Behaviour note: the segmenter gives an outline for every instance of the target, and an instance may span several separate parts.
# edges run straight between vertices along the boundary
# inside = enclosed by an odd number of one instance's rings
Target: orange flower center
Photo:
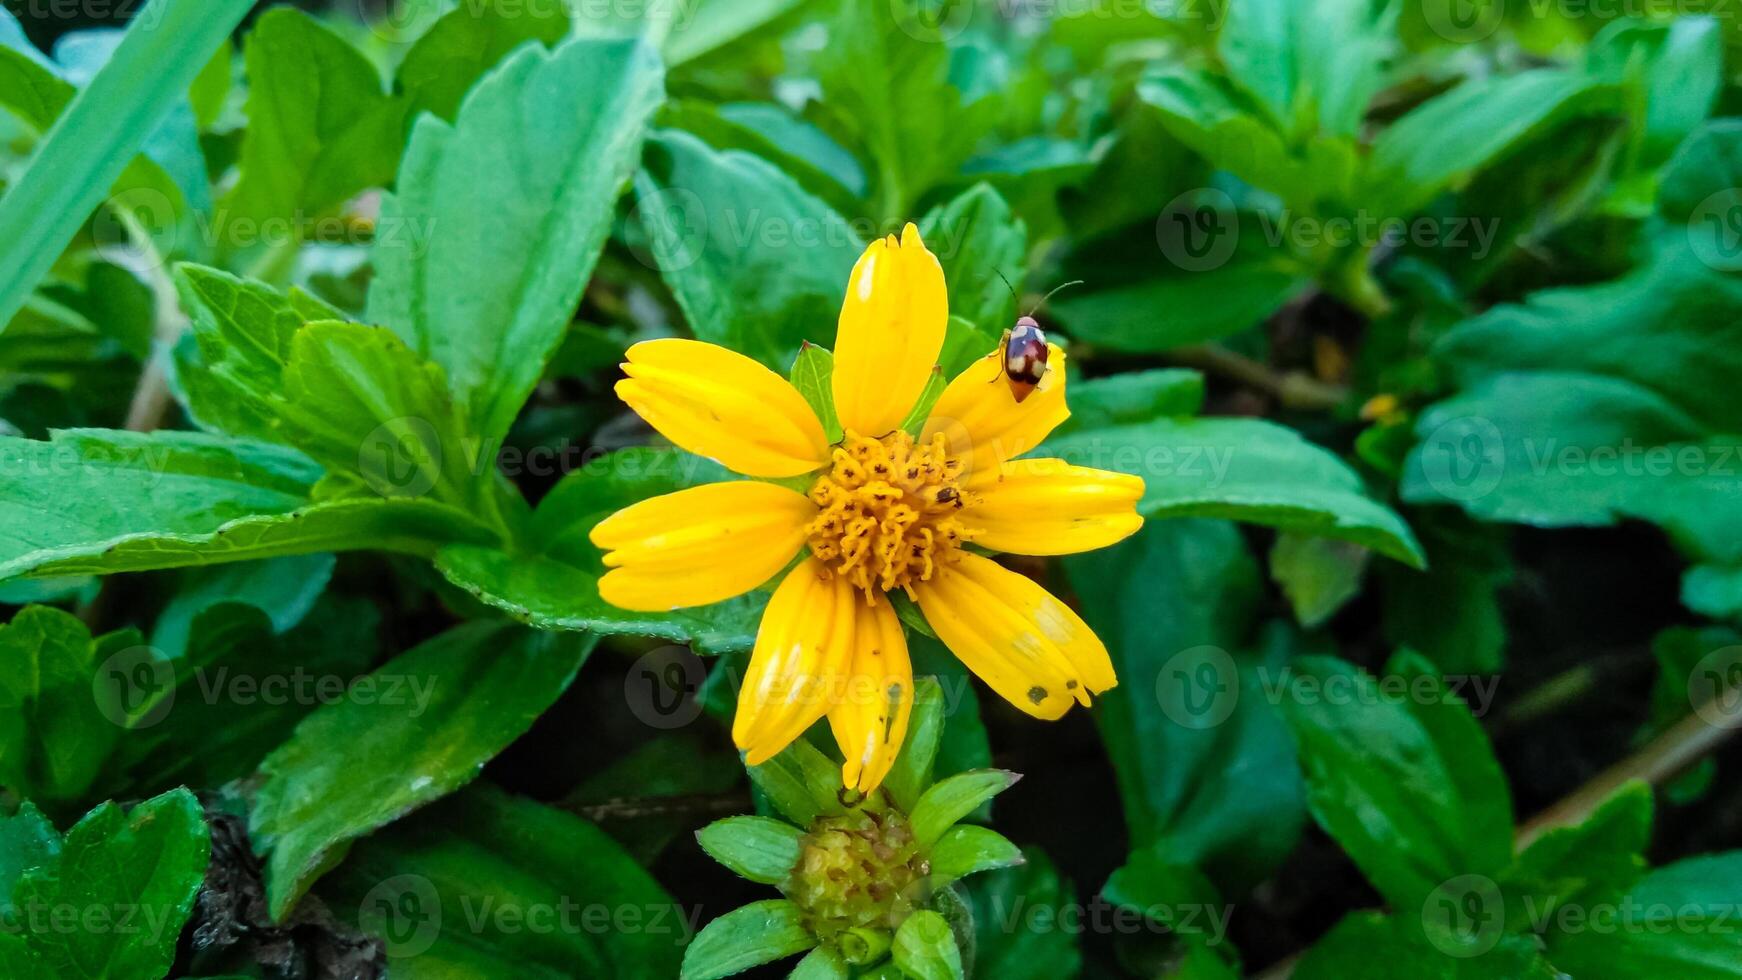
[[[914,580],[928,580],[940,564],[952,560],[958,548],[972,535],[956,516],[965,503],[958,481],[963,463],[946,455],[943,435],[936,435],[929,445],[917,445],[904,430],[878,439],[861,436],[850,430],[832,453],[833,464],[813,485],[809,494],[821,512],[806,528],[812,554],[872,597],[873,590],[907,589]]]

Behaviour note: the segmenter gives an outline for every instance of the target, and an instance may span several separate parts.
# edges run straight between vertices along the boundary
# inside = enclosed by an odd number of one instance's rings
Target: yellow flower
[[[902,625],[886,592],[901,590],[916,601],[936,635],[996,692],[1030,715],[1052,720],[1117,683],[1106,649],[1080,617],[1036,583],[962,546],[1027,555],[1060,555],[1105,547],[1137,531],[1141,479],[1045,459],[1019,459],[1066,419],[1064,353],[1052,346],[1049,369],[1038,387],[1020,404],[1003,381],[1001,357],[980,358],[945,387],[916,439],[900,428],[926,387],[945,336],[948,305],[942,269],[909,223],[899,241],[892,235],[868,246],[851,273],[838,325],[832,387],[844,438],[830,446],[822,421],[788,380],[742,354],[697,340],[663,339],[633,345],[616,389],[621,398],[671,442],[747,476],[775,480],[810,475],[808,494],[771,482],[737,481],[702,486],[643,501],[602,520],[591,533],[610,569],[599,583],[604,599],[624,609],[662,611],[717,602],[763,586],[806,548],[809,554],[782,577],[766,607],[740,697],[732,735],[752,766],[768,760],[825,715],[843,752],[843,784],[866,794],[881,784],[903,743],[913,696],[912,672]]]

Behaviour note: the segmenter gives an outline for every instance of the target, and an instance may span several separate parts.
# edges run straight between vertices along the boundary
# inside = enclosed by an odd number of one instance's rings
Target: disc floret
[[[821,511],[805,530],[811,551],[819,559],[873,599],[875,590],[909,589],[912,582],[929,580],[943,564],[950,562],[971,533],[957,517],[966,502],[959,481],[964,464],[946,451],[945,438],[939,433],[928,443],[918,443],[906,432],[900,430],[875,439],[849,430],[832,452],[831,465],[813,484],[809,496]]]

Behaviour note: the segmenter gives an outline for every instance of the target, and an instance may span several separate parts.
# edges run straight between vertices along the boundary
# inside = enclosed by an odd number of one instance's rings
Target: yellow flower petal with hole
[[[950,382],[929,415],[922,434],[922,442],[942,432],[949,454],[965,461],[964,472],[970,479],[1036,447],[1070,415],[1065,398],[1065,354],[1058,346],[1049,344],[1048,368],[1039,385],[1019,404],[1007,384],[1001,357],[981,357]]]
[[[761,586],[786,566],[803,544],[806,524],[815,516],[817,508],[804,494],[773,484],[744,481],[709,484],[650,498],[619,511],[597,524],[589,535],[593,543],[606,551],[604,562],[610,569],[598,583],[602,598],[621,609],[661,611],[722,601]]]
[[[1117,683],[1107,650],[1083,620],[1038,584],[983,557],[966,552],[931,579],[914,586],[919,605],[937,635],[965,665],[1014,706],[1034,716],[1049,720],[1061,717],[1074,702],[1088,705],[1089,695],[1109,689]]]
[[[824,715],[833,702],[832,694],[852,660],[852,645],[857,637],[856,617],[864,603],[863,594],[814,558],[808,558],[786,575],[775,591],[763,615],[749,665],[740,690],[733,730],[735,744],[748,753],[747,764],[758,765],[773,757]]]
[[[861,602],[856,613],[856,638],[845,685],[827,717],[844,757],[842,785],[866,795],[874,791],[886,777],[904,742],[914,698],[914,682],[905,635],[900,620],[888,599],[879,595],[869,606]]]
[[[908,222],[898,242],[894,234],[870,243],[852,270],[838,323],[832,384],[837,414],[844,428],[875,438],[895,430],[911,411],[927,383],[944,340],[948,317],[947,289],[940,263],[921,241],[917,228]]]
[[[1136,532],[1144,521],[1135,508],[1144,491],[1143,479],[1128,474],[1076,466],[1054,457],[1008,461],[975,474],[965,487],[965,498],[971,502],[960,516],[976,544],[994,551],[1027,555],[1049,556],[1079,553],[1109,546]]]
[[[751,476],[776,478],[800,475],[825,464],[829,458],[828,443],[821,423],[802,395],[788,381],[755,360],[720,346],[687,339],[659,339],[630,346],[623,368],[628,377],[615,385],[618,396],[661,434],[681,448],[716,461],[737,472]]]

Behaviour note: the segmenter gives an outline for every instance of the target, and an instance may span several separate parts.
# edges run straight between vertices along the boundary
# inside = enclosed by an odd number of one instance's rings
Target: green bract
[[[20,0],[0,10],[0,980],[704,980],[1742,980],[1742,224],[1742,36],[1732,3],[1638,0]],[[1022,316],[1045,333],[1055,402],[1017,399],[1038,355],[997,356]]]
[[[787,898],[753,903],[709,923],[686,953],[682,974],[684,980],[713,980],[809,950],[790,975],[795,978],[881,975],[941,980],[966,977],[974,959],[973,916],[954,885],[967,874],[1023,864],[1023,853],[1004,837],[984,827],[958,823],[1021,777],[999,769],[970,770],[933,782],[932,770],[943,736],[944,700],[937,682],[919,681],[909,737],[886,783],[867,799],[851,800],[838,784],[839,765],[802,737],[769,762],[747,770],[779,819],[769,816],[725,818],[699,831],[696,837],[710,856],[746,879],[778,887]]]

